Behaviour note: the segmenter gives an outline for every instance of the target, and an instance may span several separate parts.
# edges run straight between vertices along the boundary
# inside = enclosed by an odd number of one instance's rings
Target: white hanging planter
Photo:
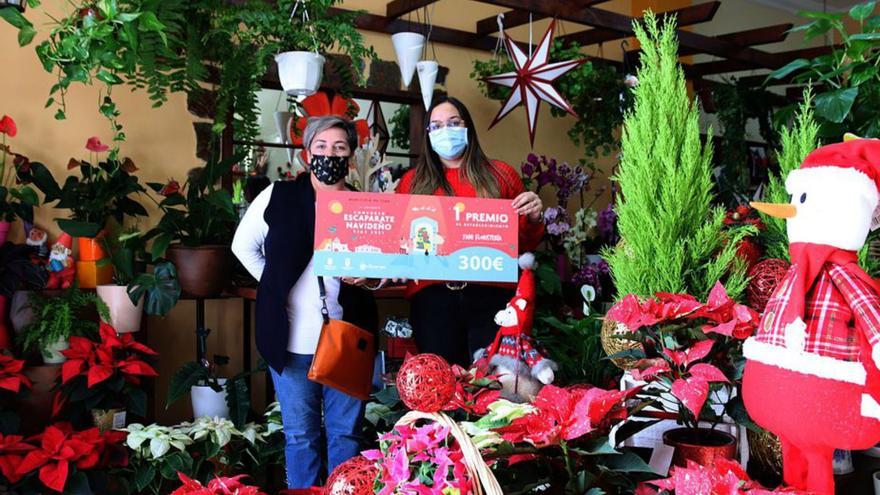
[[[68,359],[60,352],[69,349],[69,344],[66,338],[65,339],[61,339],[54,343],[48,345],[41,350],[43,360],[45,364],[59,364],[63,363]]]
[[[229,419],[229,410],[226,401],[226,391],[225,386],[227,379],[221,378],[217,381],[223,389],[219,392],[206,385],[196,385],[191,388],[191,399],[194,418],[207,417],[217,417]]]
[[[282,87],[287,94],[307,96],[316,93],[321,84],[325,59],[318,53],[306,51],[288,51],[276,55],[275,59],[278,66],[279,79]]]
[[[141,323],[143,312],[143,295],[136,305],[132,303],[127,291],[127,286],[111,285],[99,285],[96,288],[97,295],[107,304],[110,319],[107,323],[111,325],[119,333],[130,333],[139,331],[141,327]]]
[[[408,87],[410,85],[417,63],[421,57],[426,41],[425,37],[421,34],[413,32],[403,32],[392,35],[392,41],[400,69],[404,85]]]
[[[436,80],[439,70],[439,63],[433,60],[426,60],[422,61],[419,61],[416,65],[423,102],[426,110],[430,109]]]

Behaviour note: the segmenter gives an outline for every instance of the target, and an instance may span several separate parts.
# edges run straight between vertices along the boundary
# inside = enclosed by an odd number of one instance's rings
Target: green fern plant
[[[29,305],[34,315],[34,321],[26,326],[16,338],[22,353],[27,353],[39,351],[50,345],[73,336],[82,336],[90,338],[96,338],[98,330],[98,322],[87,318],[83,318],[83,312],[93,308],[104,321],[110,321],[109,311],[105,303],[93,292],[83,292],[75,286],[65,290],[60,296],[48,297],[37,292],[30,293]]]
[[[621,142],[622,160],[615,179],[620,185],[621,197],[616,206],[621,243],[605,252],[619,295],[634,294],[647,297],[657,292],[688,293],[704,301],[716,281],[721,280],[732,298],[738,298],[747,283],[744,264],[736,256],[736,245],[750,230],[745,228],[727,232],[723,228],[724,210],[712,205],[712,142],[701,143],[698,105],[688,96],[684,73],[679,65],[674,20],[667,20],[661,25],[654,13],[646,12],[644,24],[634,23],[634,29],[642,48],[642,66],[638,74],[639,84],[634,91],[634,107],[626,114]]]

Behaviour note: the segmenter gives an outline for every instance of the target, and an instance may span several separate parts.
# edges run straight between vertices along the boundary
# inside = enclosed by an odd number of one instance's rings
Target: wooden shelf
[[[392,286],[373,291],[375,298],[380,299],[400,299],[404,298],[406,288],[403,286]],[[226,294],[230,297],[238,297],[249,300],[256,300],[257,288],[255,287],[231,287],[227,289]]]

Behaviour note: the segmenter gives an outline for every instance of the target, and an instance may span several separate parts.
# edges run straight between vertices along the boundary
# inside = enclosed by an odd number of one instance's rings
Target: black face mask
[[[337,183],[348,175],[349,167],[349,157],[344,156],[312,155],[309,166],[310,170],[321,183],[328,185],[333,185]]]

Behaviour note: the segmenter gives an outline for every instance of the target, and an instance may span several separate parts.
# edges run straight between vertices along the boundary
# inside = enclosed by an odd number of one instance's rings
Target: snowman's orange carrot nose
[[[796,216],[797,212],[796,208],[794,205],[786,203],[774,203],[754,202],[750,202],[751,207],[770,216],[778,218],[790,218]]]

